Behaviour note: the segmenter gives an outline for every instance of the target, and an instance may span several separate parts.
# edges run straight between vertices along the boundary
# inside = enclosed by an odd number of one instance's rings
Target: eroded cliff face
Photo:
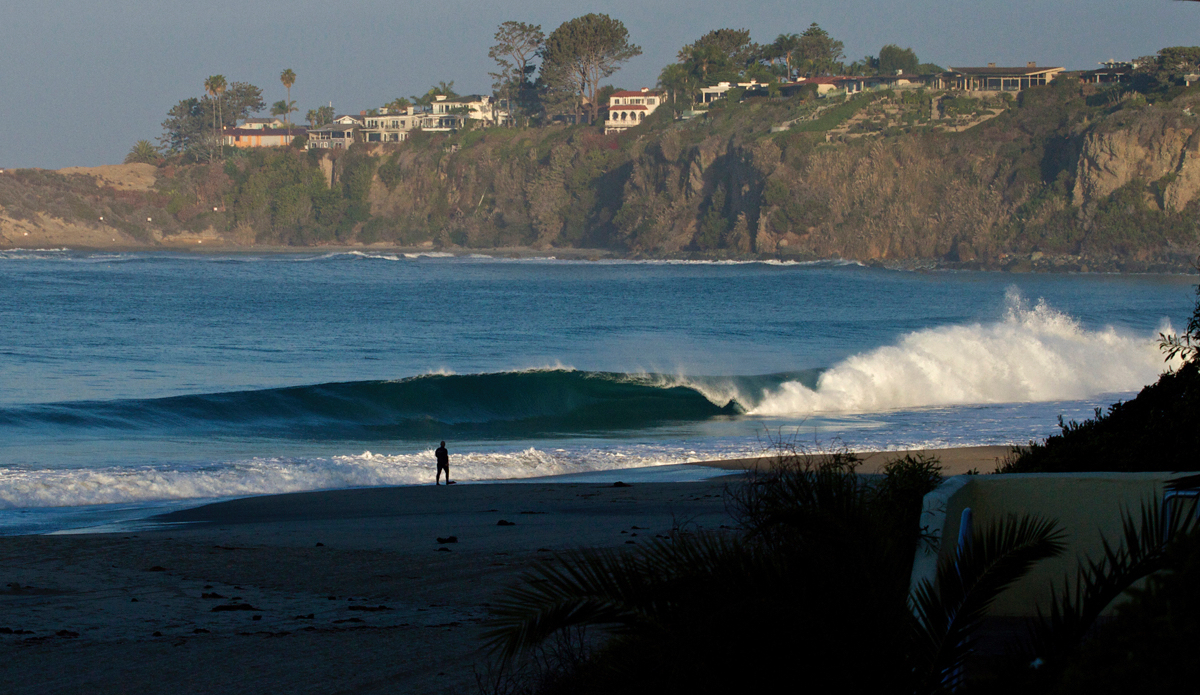
[[[420,240],[411,231],[426,225],[425,238],[467,246],[596,246],[634,254],[780,254],[795,257],[894,262],[925,259],[1002,268],[1013,254],[1050,254],[1155,260],[1162,247],[1183,256],[1196,240],[1182,216],[1200,196],[1200,124],[1180,108],[1147,107],[1104,121],[1014,112],[961,134],[925,133],[826,144],[820,133],[709,132],[690,124],[675,124],[622,141],[582,132],[557,137],[531,132],[453,152],[442,149],[402,150],[388,156],[372,188],[372,213],[391,217],[411,242]],[[1146,208],[1174,214],[1171,240],[1152,231],[1143,239],[1113,238],[1112,196],[1131,185]],[[1141,210],[1130,212],[1129,224],[1145,229],[1164,222]]]
[[[69,174],[31,172],[0,183],[0,243],[12,244],[13,220],[22,220],[21,237],[56,217],[81,227],[74,233],[98,244],[99,217],[129,238],[108,234],[109,243],[208,243],[214,235],[227,244],[387,244],[481,249],[511,247],[606,249],[619,254],[737,256],[767,254],[807,259],[838,258],[895,263],[936,261],[991,268],[1020,266],[1044,255],[1075,258],[1073,267],[1122,269],[1123,259],[1134,259],[1147,269],[1168,261],[1184,268],[1200,247],[1200,117],[1200,98],[1181,97],[1168,104],[1089,106],[1078,87],[1064,85],[1025,93],[1013,108],[971,129],[954,133],[918,128],[860,133],[853,138],[795,129],[777,132],[771,127],[794,117],[796,104],[767,102],[720,110],[691,122],[672,122],[665,116],[622,135],[606,136],[593,128],[496,129],[450,136],[426,133],[396,146],[357,146],[348,152],[317,154],[285,150],[240,155],[223,164],[162,167],[133,190]]]
[[[1136,180],[1149,184],[1158,183],[1161,195],[1148,197],[1148,202],[1173,211],[1180,211],[1200,195],[1200,119],[1183,110],[1149,107],[1143,111],[1094,128],[1084,137],[1075,178],[1072,203],[1085,211],[1112,193]]]

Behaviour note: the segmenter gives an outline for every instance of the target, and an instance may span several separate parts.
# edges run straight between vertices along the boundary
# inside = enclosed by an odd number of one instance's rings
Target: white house
[[[430,106],[431,114],[439,116],[457,113],[473,120],[481,121],[485,126],[508,125],[510,118],[509,113],[498,105],[494,97],[486,95],[470,95],[461,97],[449,98],[444,95],[436,95]]]
[[[749,82],[745,83],[718,82],[718,84],[702,88],[700,91],[701,95],[701,103],[708,104],[724,96],[726,92],[738,87],[749,90],[752,89],[765,89],[769,86],[765,83],[760,83],[753,79]]]
[[[347,149],[354,141],[354,132],[357,126],[337,123],[333,123],[322,127],[308,130],[308,138],[305,149]]]
[[[287,127],[287,123],[279,118],[272,117],[270,118],[246,118],[237,128],[245,130],[282,129]]]
[[[420,116],[416,114],[414,106],[404,110],[393,110],[385,108],[378,109],[377,115],[370,115],[362,116],[362,123],[361,130],[365,142],[400,142],[406,140],[410,131],[415,128],[419,127]]]
[[[605,134],[621,132],[640,123],[662,105],[664,98],[661,93],[644,88],[639,91],[618,91],[611,95],[609,101],[608,116],[605,122]]]

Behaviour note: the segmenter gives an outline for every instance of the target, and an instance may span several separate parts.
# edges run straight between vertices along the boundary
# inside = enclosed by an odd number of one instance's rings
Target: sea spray
[[[0,468],[0,509],[15,509],[110,504],[134,504],[164,500],[211,499],[316,490],[433,483],[435,472],[433,449],[415,453],[393,454],[368,452],[324,457],[265,457],[200,465],[118,466],[84,469],[44,469]],[[616,449],[554,450],[532,447],[516,451],[451,451],[451,470],[455,481],[506,480],[694,462],[701,460],[695,451],[681,446],[633,446]],[[732,450],[702,458],[737,458],[759,454],[758,450]]]
[[[878,412],[884,410],[971,404],[1057,401],[1083,399],[1106,393],[1135,391],[1154,380],[1166,367],[1154,337],[1131,335],[1111,327],[1088,331],[1076,320],[1038,300],[1032,308],[1012,289],[1008,290],[1005,319],[995,323],[937,327],[908,333],[895,344],[850,357],[822,373],[814,388],[797,381],[788,381],[775,390],[765,390],[748,411],[755,416],[792,416],[824,412]],[[1164,324],[1160,330],[1170,332],[1170,324]]]

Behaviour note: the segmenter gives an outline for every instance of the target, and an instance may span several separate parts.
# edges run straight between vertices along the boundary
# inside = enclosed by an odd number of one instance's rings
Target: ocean
[[[1195,277],[894,271],[848,263],[597,261],[366,252],[262,254],[94,253],[54,250],[0,251],[0,535],[106,528],[168,509],[241,496],[336,488],[430,483],[434,475],[433,448],[446,439],[456,481],[507,480],[761,455],[782,447],[867,450],[1024,443],[1054,434],[1059,418],[1080,420],[1116,400],[1129,398],[1167,367],[1156,345],[1159,332],[1184,327],[1194,305]]]

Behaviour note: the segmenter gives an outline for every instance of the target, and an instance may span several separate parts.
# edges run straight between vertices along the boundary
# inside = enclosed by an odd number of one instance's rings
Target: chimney
[[[996,63],[992,62],[989,62],[987,66],[989,68],[994,68],[996,67]]]
[[[1036,62],[1032,62],[1027,62],[1026,68],[1035,68],[1037,67]]]

